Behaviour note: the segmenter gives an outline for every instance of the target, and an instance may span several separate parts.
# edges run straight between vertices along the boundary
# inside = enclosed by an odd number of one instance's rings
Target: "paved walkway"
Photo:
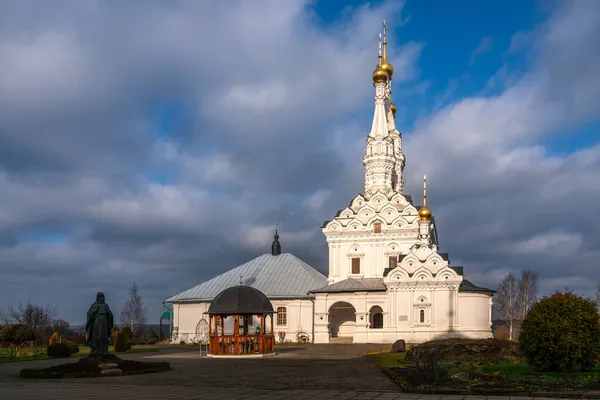
[[[240,399],[307,399],[314,400],[337,399],[368,399],[389,400],[393,399],[420,400],[486,400],[485,396],[446,396],[401,394],[397,386],[370,360],[363,356],[366,351],[388,347],[373,345],[331,345],[277,346],[278,355],[270,358],[246,360],[238,359],[214,359],[200,358],[197,348],[175,348],[163,349],[158,353],[140,353],[128,355],[124,358],[168,361],[174,370],[153,374],[103,378],[89,378],[46,380],[24,380],[17,377],[21,368],[37,368],[64,363],[64,360],[50,360],[0,364],[0,399],[32,399],[36,400],[81,399],[89,400],[115,398],[120,400],[141,399],[219,399],[227,400]],[[489,396],[488,400],[499,400],[503,398]]]
[[[265,390],[257,389],[245,390],[239,389],[154,386],[150,387],[146,386],[119,384],[104,385],[100,387],[94,383],[60,382],[20,382],[12,385],[0,384],[0,398],[13,400],[61,400],[75,399],[98,400],[115,399],[124,400],[145,399],[152,400],[156,399],[211,400],[260,400],[265,399],[274,400],[365,400],[369,399],[384,400],[551,400],[543,398],[515,397],[470,396],[414,395],[395,392],[366,391],[324,390]]]

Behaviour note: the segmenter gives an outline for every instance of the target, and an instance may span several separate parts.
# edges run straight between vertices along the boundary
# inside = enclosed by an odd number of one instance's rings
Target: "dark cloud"
[[[274,222],[279,220],[283,248],[327,273],[327,246],[319,227],[362,189],[364,173],[361,161],[371,116],[373,91],[369,77],[374,64],[374,38],[383,18],[401,20],[401,2],[388,2],[377,8],[363,6],[350,10],[333,26],[319,28],[307,1],[235,3],[225,9],[208,2],[131,1],[127,2],[65,1],[58,7],[39,0],[0,3],[0,306],[24,300],[57,303],[61,317],[80,323],[96,291],[103,290],[117,314],[133,281],[137,282],[153,317],[161,314],[160,301],[269,250]],[[415,131],[405,133],[408,187],[418,199],[421,173],[430,175],[432,202],[444,251],[451,251],[453,262],[467,264],[469,276],[479,284],[494,286],[504,272],[529,267],[541,270],[544,291],[564,283],[584,292],[591,291],[599,248],[597,227],[589,221],[589,208],[599,200],[599,150],[595,146],[567,156],[551,155],[539,143],[549,134],[571,129],[598,116],[599,92],[595,73],[600,51],[593,40],[599,28],[593,2],[564,3],[545,24],[529,34],[523,48],[535,54],[530,70],[497,97],[473,97],[451,104],[418,121]],[[396,81],[408,92],[425,84],[415,80],[422,43],[406,43],[393,49]],[[566,51],[572,63],[558,56]]]

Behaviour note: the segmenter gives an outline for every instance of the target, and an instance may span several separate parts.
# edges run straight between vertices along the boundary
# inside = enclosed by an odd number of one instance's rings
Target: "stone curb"
[[[400,388],[403,393],[414,394],[456,395],[473,396],[504,396],[544,398],[594,399],[600,399],[600,392],[594,392],[590,393],[582,392],[530,392],[516,391],[485,389],[478,390],[456,389],[445,388],[427,389],[410,389],[401,383],[398,376],[389,369],[382,369],[384,373],[390,377]]]

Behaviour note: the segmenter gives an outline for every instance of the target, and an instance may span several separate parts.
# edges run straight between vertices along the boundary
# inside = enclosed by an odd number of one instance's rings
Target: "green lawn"
[[[507,364],[487,365],[482,367],[482,372],[489,373],[498,372],[506,374],[533,375],[543,375],[557,377],[575,377],[583,375],[592,376],[600,376],[600,365],[591,371],[581,372],[543,372],[537,371],[532,367],[524,363],[505,363]]]
[[[511,360],[501,361],[496,363],[473,357],[471,360],[446,360],[441,363],[450,378],[439,386],[455,389],[467,389],[478,386],[486,390],[504,390],[543,391],[547,390],[556,391],[585,391],[595,387],[595,382],[600,382],[600,365],[591,371],[567,373],[537,371],[522,361]],[[366,354],[374,359],[378,366],[387,372],[394,371],[395,368],[402,368],[411,366],[415,364],[405,359],[407,353],[392,353],[383,351]],[[408,384],[407,378],[395,376],[395,380],[399,379],[401,384]]]
[[[39,360],[49,359],[49,357],[45,354],[35,356],[31,355],[31,349],[27,348],[23,348],[21,351],[21,356],[13,359],[9,358],[8,353],[6,349],[0,349],[0,363],[11,362],[17,362]],[[114,347],[109,347],[109,351],[118,354],[130,354],[134,353],[155,352],[159,351],[159,348],[133,348],[124,353],[114,352]],[[72,355],[71,358],[76,358],[81,356],[90,352],[90,348],[87,346],[80,346],[80,352]]]
[[[410,365],[405,359],[406,353],[393,353],[386,351],[387,352],[382,352],[366,353],[370,357],[374,357],[376,362],[379,367],[383,368],[400,367]]]

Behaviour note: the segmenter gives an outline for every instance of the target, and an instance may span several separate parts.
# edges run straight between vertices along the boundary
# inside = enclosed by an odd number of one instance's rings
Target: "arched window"
[[[383,314],[381,313],[377,313],[373,315],[373,323],[372,328],[375,329],[382,329],[383,327]]]
[[[420,323],[424,323],[425,321],[425,310],[421,309],[423,310],[420,310]]]
[[[277,310],[277,325],[280,326],[286,326],[287,324],[287,308],[285,307],[278,307]]]
[[[373,306],[369,311],[370,324],[370,328],[373,329],[383,329],[383,311],[381,307],[379,306]]]

